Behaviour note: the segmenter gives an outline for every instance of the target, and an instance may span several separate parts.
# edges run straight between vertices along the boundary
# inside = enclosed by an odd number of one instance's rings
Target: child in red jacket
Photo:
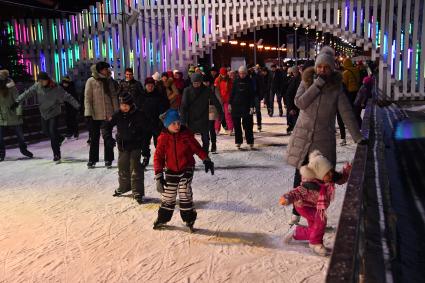
[[[313,151],[309,156],[309,164],[300,168],[300,173],[302,177],[302,181],[301,185],[280,197],[280,205],[286,205],[293,204],[302,217],[306,219],[308,223],[308,227],[302,226],[293,226],[284,241],[288,243],[293,240],[298,241],[309,241],[309,245],[313,252],[319,255],[323,256],[327,255],[327,251],[323,244],[323,238],[325,231],[327,219],[325,211],[329,206],[334,197],[335,183],[340,185],[346,182],[351,171],[351,165],[346,163],[342,173],[335,172],[331,163],[318,151]]]
[[[171,220],[176,203],[177,192],[179,196],[180,215],[192,233],[197,214],[193,204],[191,183],[193,178],[195,164],[194,153],[204,162],[206,174],[210,170],[212,175],[214,175],[214,163],[209,159],[208,155],[202,148],[190,130],[182,126],[180,116],[177,110],[171,108],[163,116],[163,122],[166,128],[159,136],[154,158],[154,162],[155,178],[157,186],[157,191],[161,193],[161,205],[158,211],[158,217],[154,223],[154,229],[158,229]],[[165,170],[165,179],[164,176],[164,168]]]

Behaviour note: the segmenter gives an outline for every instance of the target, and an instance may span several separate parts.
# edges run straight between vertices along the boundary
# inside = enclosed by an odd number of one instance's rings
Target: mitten
[[[282,205],[288,205],[289,204],[285,197],[283,196],[281,196],[279,200],[279,203]]]
[[[205,159],[203,162],[205,166],[205,172],[208,173],[208,171],[211,171],[211,174],[214,175],[214,163],[209,159]]]
[[[164,187],[166,184],[163,173],[162,172],[155,175],[156,187],[156,188],[159,193],[163,193],[164,191]]]

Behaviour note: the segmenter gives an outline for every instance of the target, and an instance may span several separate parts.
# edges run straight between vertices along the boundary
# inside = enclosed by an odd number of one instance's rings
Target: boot
[[[309,244],[310,249],[316,254],[320,256],[326,256],[328,254],[328,250],[325,248],[323,244]]]
[[[192,222],[186,222],[186,226],[189,228],[189,232],[192,233],[195,231],[194,226],[195,221],[190,221]]]
[[[211,147],[211,151],[212,153],[216,153],[217,152],[217,148],[216,143],[212,143]]]
[[[5,152],[6,151],[2,150],[0,152],[0,162],[3,161],[4,161],[5,157]]]
[[[162,223],[158,220],[160,219],[156,219],[153,225],[153,229],[156,230],[161,229],[164,225],[166,223]]]
[[[96,162],[92,162],[90,160],[87,164],[88,169],[92,169],[95,168]]]
[[[107,169],[111,169],[112,167],[112,161],[105,161],[105,166]]]
[[[21,154],[29,158],[33,158],[33,153],[29,151],[28,151],[26,146],[21,146],[20,149]]]

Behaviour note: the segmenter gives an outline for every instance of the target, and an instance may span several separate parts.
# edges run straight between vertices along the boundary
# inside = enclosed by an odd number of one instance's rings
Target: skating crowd
[[[314,252],[323,256],[329,253],[322,243],[326,225],[326,210],[333,198],[336,184],[346,183],[351,170],[351,164],[346,164],[341,172],[336,172],[336,146],[335,123],[337,119],[341,135],[340,146],[346,145],[346,126],[354,141],[362,145],[368,144],[359,131],[362,122],[361,113],[372,93],[373,77],[367,65],[360,62],[355,65],[348,57],[340,67],[332,48],[324,46],[314,61],[306,61],[301,64],[279,66],[271,65],[270,69],[258,65],[249,67],[241,66],[236,72],[225,67],[205,69],[200,66],[189,66],[186,80],[182,71],[177,70],[157,73],[141,82],[134,78],[132,68],[125,69],[125,79],[117,81],[112,78],[109,63],[99,62],[91,67],[92,76],[86,81],[83,99],[78,98],[71,77],[64,77],[60,84],[53,81],[47,73],[40,72],[36,83],[20,95],[7,70],[0,70],[0,161],[5,160],[4,129],[11,128],[15,131],[21,153],[29,158],[33,157],[24,140],[22,102],[33,96],[37,97],[43,131],[50,139],[54,162],[61,163],[61,145],[65,138],[58,132],[58,120],[65,101],[67,131],[65,136],[78,138],[78,111],[83,106],[89,132],[89,156],[87,167],[92,170],[99,161],[99,145],[101,135],[104,142],[104,160],[106,168],[111,168],[114,158],[114,147],[118,147],[118,186],[112,196],[119,196],[131,191],[134,198],[141,205],[144,201],[144,172],[151,159],[151,142],[155,148],[153,155],[153,164],[157,191],[161,194],[161,204],[153,229],[162,229],[171,220],[178,195],[181,218],[192,232],[197,215],[193,202],[192,187],[196,154],[203,162],[206,173],[214,174],[214,164],[209,154],[219,151],[217,138],[221,133],[234,137],[236,147],[241,150],[244,136],[249,150],[254,148],[254,116],[258,132],[262,131],[262,106],[266,107],[270,118],[274,115],[274,104],[276,100],[280,117],[286,116],[287,132],[290,138],[286,154],[287,163],[295,167],[294,189],[282,196],[279,201],[281,205],[293,205],[293,214],[289,223],[292,227],[285,237],[285,242],[307,241]],[[300,216],[307,220],[308,226],[299,226]],[[201,143],[196,140],[195,134],[200,135]]]

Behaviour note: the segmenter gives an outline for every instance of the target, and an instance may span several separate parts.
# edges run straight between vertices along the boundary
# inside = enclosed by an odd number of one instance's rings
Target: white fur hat
[[[161,77],[159,73],[160,72],[155,72],[152,76],[152,78],[156,81],[160,81]]]
[[[239,67],[238,72],[247,73],[248,71],[246,66],[243,65]]]
[[[321,64],[325,64],[329,65],[332,70],[336,69],[335,68],[335,50],[332,48],[328,46],[324,46],[320,51],[315,61],[315,68],[317,68],[317,66]]]
[[[322,180],[323,180],[323,178],[333,167],[331,163],[327,158],[323,156],[321,152],[317,150],[314,151],[309,154],[309,162],[307,165],[303,166],[300,168],[300,172],[301,176],[308,179],[312,179],[316,178]]]

